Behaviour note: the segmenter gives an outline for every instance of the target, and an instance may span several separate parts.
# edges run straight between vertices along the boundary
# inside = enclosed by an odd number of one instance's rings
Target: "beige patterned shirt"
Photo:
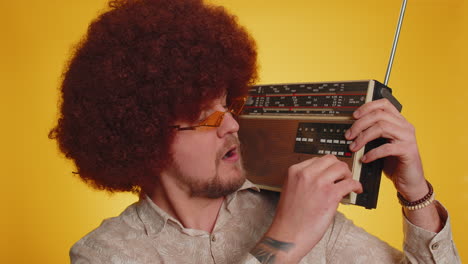
[[[70,251],[71,262],[75,264],[94,263],[132,264],[157,263],[260,263],[249,252],[266,231],[272,220],[278,198],[278,194],[260,191],[251,183],[247,181],[239,191],[228,196],[225,200],[212,233],[198,230],[184,228],[180,222],[163,211],[147,197],[128,207],[120,216],[105,220],[99,227],[77,242]],[[439,205],[439,212],[446,224],[442,230],[436,234],[419,228],[404,220],[404,254],[358,227],[340,213],[336,214],[334,220],[321,240],[299,263],[460,263],[452,238],[448,216],[444,208]]]

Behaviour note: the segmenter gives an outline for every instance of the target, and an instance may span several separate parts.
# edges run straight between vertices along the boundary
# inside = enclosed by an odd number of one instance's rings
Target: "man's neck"
[[[153,202],[170,215],[181,222],[182,225],[186,228],[201,230],[211,233],[216,223],[217,217],[224,200],[224,197],[214,199],[201,197],[192,197],[186,190],[182,190],[176,182],[162,178],[159,182],[154,192],[149,195]]]

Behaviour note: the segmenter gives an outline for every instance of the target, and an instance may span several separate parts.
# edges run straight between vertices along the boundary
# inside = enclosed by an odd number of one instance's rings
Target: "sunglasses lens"
[[[224,112],[216,111],[199,124],[201,126],[218,127],[220,126],[223,119],[224,114],[225,114]]]
[[[245,97],[240,97],[242,98],[238,98],[234,99],[229,110],[232,115],[236,118],[240,115],[242,111],[245,104],[247,98]]]
[[[209,127],[219,127],[221,124],[223,120],[224,116],[226,112],[216,111],[204,120],[198,124],[198,128]],[[234,99],[231,105],[228,110],[232,115],[236,120],[238,116],[241,112],[243,108],[247,98],[246,97],[242,97],[240,98]]]

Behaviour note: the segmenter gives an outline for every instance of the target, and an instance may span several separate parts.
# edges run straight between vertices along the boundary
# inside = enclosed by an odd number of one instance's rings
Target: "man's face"
[[[218,198],[234,192],[242,185],[245,180],[240,151],[240,145],[237,133],[239,126],[233,117],[227,113],[224,118],[220,126],[216,128],[204,128],[193,130],[178,131],[172,146],[172,153],[174,160],[170,173],[176,177],[180,187],[188,191],[191,196],[214,198]],[[221,98],[214,101],[212,107],[201,114],[200,121],[204,119],[215,111],[226,111],[226,98]],[[190,124],[178,123],[181,127],[194,125]]]

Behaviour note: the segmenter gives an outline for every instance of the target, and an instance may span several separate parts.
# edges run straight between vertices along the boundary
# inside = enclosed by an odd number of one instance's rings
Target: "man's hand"
[[[352,179],[352,175],[347,164],[338,160],[334,155],[327,155],[320,158],[313,158],[289,167],[288,176],[284,185],[274,220],[264,237],[257,245],[252,254],[263,263],[297,263],[320,241],[334,217],[339,203],[343,197],[353,191],[359,193],[363,191],[360,183]]]
[[[355,122],[345,135],[348,140],[355,140],[350,146],[351,151],[356,151],[363,147],[370,141],[380,137],[389,139],[387,143],[370,151],[362,157],[362,162],[367,163],[380,158],[385,158],[384,172],[393,182],[398,192],[408,201],[417,201],[426,195],[429,190],[425,180],[421,161],[416,141],[415,132],[414,128],[397,110],[387,99],[382,99],[367,103],[356,110],[353,115],[356,120]],[[429,231],[436,232],[440,231],[443,225],[434,202],[427,207],[417,210],[411,211],[404,208],[404,212],[408,220],[414,224]]]
[[[427,185],[424,176],[420,157],[416,141],[415,132],[414,128],[398,111],[387,99],[383,99],[367,103],[356,110],[353,115],[356,121],[346,133],[346,139],[355,141],[350,146],[351,151],[356,151],[362,148],[370,141],[381,137],[388,139],[387,143],[370,151],[364,155],[361,161],[367,163],[380,158],[385,158],[384,172],[393,182],[397,190],[408,200],[412,201],[420,199],[426,195],[428,191]]]

